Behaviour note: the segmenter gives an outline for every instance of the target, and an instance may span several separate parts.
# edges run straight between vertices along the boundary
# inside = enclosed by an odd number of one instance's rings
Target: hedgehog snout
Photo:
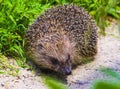
[[[71,59],[70,54],[67,55],[66,66],[64,67],[64,71],[66,75],[70,75],[72,70],[71,69]]]
[[[66,75],[70,75],[71,73],[71,68],[67,67],[66,66],[64,70]]]

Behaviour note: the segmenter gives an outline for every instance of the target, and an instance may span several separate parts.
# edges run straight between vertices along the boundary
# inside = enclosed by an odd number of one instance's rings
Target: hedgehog
[[[71,74],[72,69],[74,65],[77,65],[82,63],[86,58],[90,60],[94,59],[95,54],[96,56],[97,50],[97,27],[95,22],[92,18],[87,11],[84,10],[84,8],[71,4],[63,5],[55,6],[47,10],[38,17],[29,28],[26,32],[26,43],[27,53],[29,57],[30,58],[38,65],[42,68],[45,69],[51,70],[61,74],[67,75]]]

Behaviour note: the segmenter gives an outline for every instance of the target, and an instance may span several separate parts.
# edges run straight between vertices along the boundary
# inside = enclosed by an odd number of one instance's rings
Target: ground
[[[95,60],[89,63],[83,65],[79,65],[76,69],[73,70],[72,75],[68,76],[67,78],[68,86],[72,89],[90,89],[91,85],[92,82],[96,79],[109,79],[109,77],[105,75],[105,74],[100,71],[100,68],[104,67],[111,68],[115,70],[120,73],[120,41],[117,23],[116,22],[112,22],[111,25],[106,28],[106,36],[100,36],[99,34],[98,43],[98,52],[96,56],[95,55]],[[0,89],[47,89],[47,88],[43,82],[40,75],[37,75],[31,71],[26,69],[20,68],[20,72],[18,76],[16,77],[15,77],[8,75],[0,75]]]

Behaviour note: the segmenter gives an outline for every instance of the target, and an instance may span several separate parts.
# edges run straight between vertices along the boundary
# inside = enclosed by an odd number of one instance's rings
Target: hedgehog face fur
[[[94,57],[97,52],[97,27],[94,21],[88,13],[82,8],[75,5],[65,5],[61,6],[58,6],[50,9],[46,11],[37,18],[36,20],[30,27],[27,31],[26,34],[26,45],[27,51],[30,57],[39,65],[43,68],[50,69],[57,72],[64,74],[70,74],[71,72],[72,65],[75,65],[81,63],[81,60],[82,62],[83,58]]]
[[[42,39],[39,39],[36,44],[35,53],[34,52],[35,56],[35,59],[34,59],[37,64],[39,64],[40,62],[41,67],[46,68],[48,68],[49,65],[49,69],[53,70],[62,74],[66,74],[65,75],[71,74],[71,71],[72,61],[74,49],[72,48],[75,48],[75,44],[73,43],[71,43],[71,42],[66,35],[61,35],[60,37],[60,33],[59,35],[51,35],[47,36]]]

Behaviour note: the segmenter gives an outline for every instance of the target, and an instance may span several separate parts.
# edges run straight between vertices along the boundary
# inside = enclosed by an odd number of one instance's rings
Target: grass
[[[25,57],[23,48],[24,48],[25,33],[30,23],[33,22],[34,19],[43,11],[49,7],[51,6],[48,4],[43,5],[34,0],[28,1],[30,0],[1,0],[0,3],[0,52],[2,55],[11,56],[9,57],[14,57],[17,61],[20,66],[23,66],[26,61],[26,57]],[[18,60],[19,59],[21,60]]]

